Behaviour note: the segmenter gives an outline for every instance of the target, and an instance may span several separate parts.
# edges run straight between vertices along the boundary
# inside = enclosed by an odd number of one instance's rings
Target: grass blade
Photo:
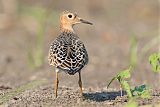
[[[107,86],[108,89],[110,85],[116,78],[117,77],[113,77],[110,81]]]

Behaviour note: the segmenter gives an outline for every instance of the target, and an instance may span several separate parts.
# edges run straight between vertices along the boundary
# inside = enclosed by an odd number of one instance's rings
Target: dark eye
[[[70,18],[72,18],[72,15],[70,14],[67,16]]]

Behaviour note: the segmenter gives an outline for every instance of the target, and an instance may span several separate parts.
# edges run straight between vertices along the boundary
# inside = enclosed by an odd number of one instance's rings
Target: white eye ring
[[[74,17],[74,15],[73,14],[69,14],[66,16],[70,19],[73,19]]]

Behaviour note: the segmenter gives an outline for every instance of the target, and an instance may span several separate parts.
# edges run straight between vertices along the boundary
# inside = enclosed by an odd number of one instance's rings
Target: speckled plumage
[[[83,95],[82,81],[81,78],[81,70],[88,62],[88,55],[85,47],[83,43],[80,39],[75,33],[73,27],[75,25],[80,23],[84,23],[92,25],[92,23],[85,20],[81,18],[75,13],[70,12],[68,11],[64,11],[60,17],[60,28],[61,32],[57,38],[52,42],[49,51],[49,57],[48,55],[49,64],[55,66],[56,76],[54,91],[55,89],[55,95],[57,98],[58,83],[59,85],[58,72],[60,70],[65,72],[68,74],[73,75],[78,72],[79,76],[79,80],[78,82],[80,89],[81,94]]]
[[[52,43],[50,47],[49,54],[49,64],[54,66],[59,69],[66,72],[67,73],[72,75],[81,70],[88,62],[88,55],[84,45],[79,38],[74,32],[64,31],[65,32],[61,32],[61,33]]]

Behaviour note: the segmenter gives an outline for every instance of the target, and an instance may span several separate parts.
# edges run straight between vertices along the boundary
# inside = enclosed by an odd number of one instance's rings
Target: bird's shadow
[[[100,92],[88,93],[84,93],[83,96],[84,100],[90,100],[98,102],[102,102],[108,100],[115,100],[117,96],[121,96],[121,92],[119,91],[114,91],[112,92]],[[123,96],[124,95],[127,93],[123,92]]]

